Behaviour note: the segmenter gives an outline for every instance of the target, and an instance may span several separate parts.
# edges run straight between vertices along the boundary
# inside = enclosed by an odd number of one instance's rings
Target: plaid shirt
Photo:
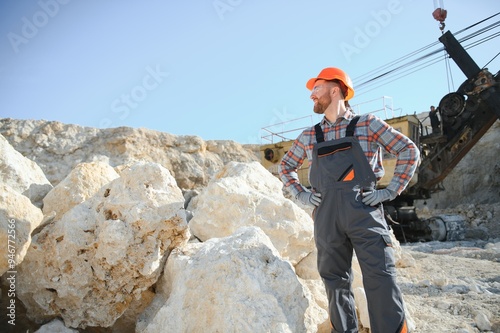
[[[420,154],[416,145],[407,137],[393,128],[380,118],[370,114],[361,115],[355,129],[354,135],[358,140],[377,179],[382,178],[385,172],[382,163],[382,147],[390,154],[397,156],[397,160],[393,178],[387,188],[399,194],[405,189],[412,177],[417,167]],[[303,163],[306,156],[311,166],[313,147],[316,143],[315,128],[311,127],[303,131],[294,142],[291,148],[283,158],[278,168],[280,177],[285,186],[290,189],[294,196],[306,189],[299,182],[297,171]],[[333,124],[324,117],[320,123],[324,133],[325,141],[339,139],[345,136],[346,128],[350,121],[354,117],[354,113],[349,110]]]

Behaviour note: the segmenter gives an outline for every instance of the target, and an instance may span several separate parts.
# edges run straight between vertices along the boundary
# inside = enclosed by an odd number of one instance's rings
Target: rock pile
[[[257,156],[251,147],[247,148],[233,141],[204,141],[198,136],[177,136],[166,133],[144,129],[137,129],[126,127],[103,129],[84,127],[57,122],[5,119],[0,119],[0,132],[18,152],[37,164],[43,171],[50,184],[55,186],[71,172],[79,163],[101,161],[114,167],[121,166],[140,160],[155,162],[163,166],[171,172],[180,188],[184,190],[198,188],[206,186],[211,177],[226,163],[230,161],[248,162],[257,160]]]

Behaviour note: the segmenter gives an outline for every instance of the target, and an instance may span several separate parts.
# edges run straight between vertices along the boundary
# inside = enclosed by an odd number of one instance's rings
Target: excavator
[[[439,215],[424,219],[418,217],[414,206],[415,200],[425,200],[430,198],[432,194],[444,190],[442,182],[496,121],[500,116],[500,71],[495,74],[490,73],[487,68],[481,69],[470,56],[451,32],[447,30],[439,39],[447,53],[465,75],[466,79],[455,92],[449,93],[440,100],[438,108],[441,120],[439,133],[429,133],[416,115],[408,115],[387,119],[386,122],[413,140],[419,147],[421,154],[421,163],[405,191],[392,201],[384,203],[386,221],[391,226],[396,237],[401,242],[440,241],[453,241],[465,239],[465,219],[457,215]],[[260,149],[261,160],[264,167],[277,176],[278,165],[292,144],[294,140],[285,140],[280,142],[262,145]],[[395,156],[384,156],[385,175],[377,185],[380,189],[389,185],[395,166]],[[308,164],[306,160],[301,169],[297,173],[302,184],[308,187]],[[441,23],[440,29],[443,30],[446,11],[438,7],[433,13],[434,18]]]

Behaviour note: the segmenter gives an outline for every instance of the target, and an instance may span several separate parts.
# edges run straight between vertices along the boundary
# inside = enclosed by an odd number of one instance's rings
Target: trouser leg
[[[396,282],[396,273],[394,251],[387,226],[382,216],[382,209],[380,208],[365,218],[364,221],[356,220],[357,227],[354,227],[350,234],[359,262],[363,277],[363,282],[367,299],[371,329],[371,333],[398,333],[402,332],[402,325],[404,322],[404,309],[402,296],[399,288]]]
[[[322,204],[315,217],[315,239],[318,252],[318,270],[325,286],[329,305],[329,313],[331,322],[334,328],[331,332],[358,332],[358,324],[353,293],[351,288],[353,277],[351,266],[353,249],[351,244],[344,234],[335,223],[334,215],[332,211],[333,205]]]

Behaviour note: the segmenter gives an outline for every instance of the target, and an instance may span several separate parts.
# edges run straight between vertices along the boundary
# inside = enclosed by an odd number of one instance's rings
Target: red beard
[[[331,103],[331,99],[330,95],[326,94],[326,95],[319,98],[318,99],[313,108],[313,111],[317,114],[323,114],[327,108]]]

